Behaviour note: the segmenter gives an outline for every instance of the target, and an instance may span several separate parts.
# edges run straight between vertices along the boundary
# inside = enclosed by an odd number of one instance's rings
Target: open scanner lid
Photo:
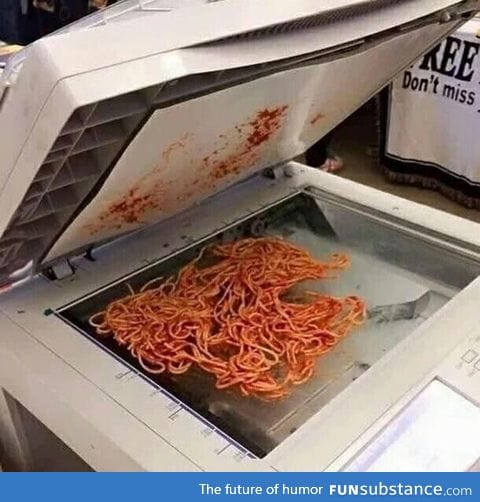
[[[480,5],[480,0],[332,0],[324,3],[317,0],[224,0],[213,2],[198,0],[126,1],[39,41],[12,57],[0,78],[2,94],[0,115],[0,283],[5,289],[24,280],[61,258],[73,255],[170,216],[262,170],[295,158],[338,124],[417,57],[473,15]]]

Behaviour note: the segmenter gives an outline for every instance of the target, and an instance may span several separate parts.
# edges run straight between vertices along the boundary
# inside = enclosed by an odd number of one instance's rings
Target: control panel
[[[467,343],[463,344],[457,348],[445,362],[441,365],[439,373],[440,378],[451,385],[468,398],[480,406],[480,332],[469,339]]]

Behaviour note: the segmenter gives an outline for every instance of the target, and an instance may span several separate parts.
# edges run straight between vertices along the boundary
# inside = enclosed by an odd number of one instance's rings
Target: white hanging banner
[[[384,159],[387,169],[401,181],[419,182],[429,180],[431,184],[447,185],[450,189],[464,193],[466,199],[470,197],[480,198],[480,18],[475,18],[467,23],[458,31],[428,53],[422,59],[402,73],[392,84],[389,101]]]

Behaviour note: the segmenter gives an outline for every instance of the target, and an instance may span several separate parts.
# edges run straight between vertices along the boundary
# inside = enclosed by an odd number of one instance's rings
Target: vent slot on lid
[[[335,8],[330,11],[284,23],[279,24],[268,27],[250,31],[205,44],[205,45],[212,46],[235,40],[248,40],[256,38],[265,38],[287,33],[306,30],[339,22],[387,9],[402,2],[398,0],[371,0],[354,6],[348,5],[341,9]],[[407,0],[402,3],[409,3],[414,4],[412,0]]]
[[[37,173],[35,177],[35,181],[39,181],[52,178],[56,173],[60,166],[60,164],[50,163],[44,163]]]
[[[98,104],[87,121],[90,126],[94,126],[107,123],[143,112],[147,111],[148,106],[141,92],[135,92],[123,96],[122,99],[116,99],[103,102]]]
[[[0,242],[0,275],[1,279],[32,259],[39,260],[48,247],[72,216],[74,212],[83,202],[127,142],[133,131],[145,116],[148,108],[144,90],[76,109],[65,125],[39,169]],[[13,242],[13,235],[17,240]]]
[[[59,136],[59,137],[53,146],[51,150],[52,154],[54,152],[63,151],[71,147],[74,142],[74,138],[70,135],[66,134],[67,135]]]
[[[72,150],[72,153],[75,154],[95,149],[101,146],[119,141],[124,138],[124,132],[119,121],[96,126],[83,132],[80,138]]]

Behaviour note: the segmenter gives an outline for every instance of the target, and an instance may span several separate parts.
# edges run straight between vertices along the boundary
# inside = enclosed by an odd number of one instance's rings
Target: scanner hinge
[[[53,281],[57,280],[61,280],[70,277],[74,275],[76,270],[72,264],[69,259],[64,258],[53,264],[43,271],[43,273],[48,279]]]

